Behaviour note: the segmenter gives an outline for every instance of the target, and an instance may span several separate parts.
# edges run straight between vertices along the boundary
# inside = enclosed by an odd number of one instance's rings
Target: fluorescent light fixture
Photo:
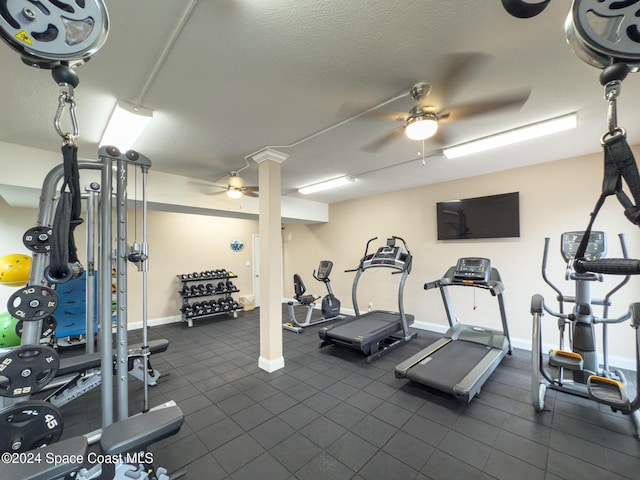
[[[152,118],[153,114],[152,110],[141,107],[122,101],[118,101],[111,115],[100,142],[101,146],[116,146],[120,151],[125,152],[131,149],[137,139],[142,133]]]
[[[229,198],[234,199],[238,199],[242,197],[243,195],[242,191],[238,188],[230,187],[229,189],[228,187],[226,194]]]
[[[310,194],[330,189],[349,184],[355,182],[355,178],[347,176],[340,177],[330,180],[309,186],[298,189],[298,192],[302,194]]]
[[[577,114],[573,113],[567,115],[540,122],[482,138],[448,148],[443,149],[443,153],[447,158],[451,159],[484,151],[547,135],[564,131],[577,127]]]
[[[430,114],[426,114],[408,120],[405,129],[405,133],[407,137],[413,140],[424,140],[433,136],[436,132],[438,128],[438,123],[436,117]]]

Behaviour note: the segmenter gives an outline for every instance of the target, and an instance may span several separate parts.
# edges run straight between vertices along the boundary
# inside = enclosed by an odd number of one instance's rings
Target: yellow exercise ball
[[[12,287],[20,287],[26,285],[30,276],[31,260],[31,256],[20,254],[8,254],[0,258],[0,284]]]

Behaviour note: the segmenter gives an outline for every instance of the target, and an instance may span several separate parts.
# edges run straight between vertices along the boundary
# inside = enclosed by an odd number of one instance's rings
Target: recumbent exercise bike
[[[339,299],[335,297],[332,290],[329,276],[333,266],[333,262],[326,260],[320,262],[317,273],[313,270],[313,277],[317,280],[325,284],[328,294],[322,298],[321,309],[322,318],[312,321],[311,319],[316,301],[321,297],[313,295],[305,295],[306,288],[300,274],[294,274],[294,296],[295,302],[288,302],[288,309],[290,318],[290,322],[283,323],[283,329],[299,333],[301,333],[305,327],[311,326],[334,320],[341,320],[345,318],[340,314],[341,304]],[[305,321],[301,323],[296,319],[295,310],[295,306],[305,306],[307,310]]]

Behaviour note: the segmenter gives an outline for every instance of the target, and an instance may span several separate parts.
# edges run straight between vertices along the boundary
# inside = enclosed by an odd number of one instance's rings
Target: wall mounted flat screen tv
[[[438,240],[520,237],[519,208],[519,192],[503,194],[479,197],[437,203],[437,230]]]

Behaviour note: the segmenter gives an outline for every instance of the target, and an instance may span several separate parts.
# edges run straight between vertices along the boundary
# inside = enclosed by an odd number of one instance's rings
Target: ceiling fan
[[[361,149],[374,154],[396,139],[404,134],[411,140],[425,140],[431,138],[437,138],[440,144],[447,144],[446,134],[440,128],[442,124],[466,119],[502,109],[521,107],[529,97],[529,91],[521,91],[505,94],[492,98],[470,103],[452,106],[447,106],[448,96],[457,89],[461,82],[471,77],[471,69],[486,61],[486,56],[478,54],[461,54],[448,57],[444,75],[439,81],[441,85],[439,98],[430,98],[432,87],[429,83],[423,82],[417,83],[409,91],[409,95],[415,100],[415,105],[407,112],[376,111],[375,107],[356,117],[361,118],[377,118],[385,120],[399,121],[403,124],[371,142]]]
[[[238,199],[243,196],[254,197],[258,197],[258,186],[244,186],[242,178],[236,172],[232,172],[228,178],[228,184],[225,190],[227,196],[233,199]]]

